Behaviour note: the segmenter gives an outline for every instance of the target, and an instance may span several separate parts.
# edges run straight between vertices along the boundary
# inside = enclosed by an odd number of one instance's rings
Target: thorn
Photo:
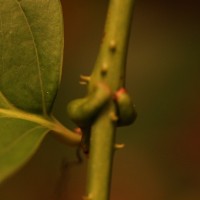
[[[90,82],[91,78],[90,76],[80,75],[80,80],[81,78],[80,84],[82,82],[86,82],[86,83]]]
[[[116,150],[123,149],[125,146],[126,145],[122,143],[120,144],[115,144],[114,147]]]
[[[101,74],[104,75],[108,72],[108,66],[105,62],[102,66],[101,70]]]
[[[119,120],[118,119],[117,115],[113,112],[110,113],[111,120],[115,122]]]
[[[114,52],[116,49],[116,41],[115,40],[111,40],[109,46],[110,50]]]

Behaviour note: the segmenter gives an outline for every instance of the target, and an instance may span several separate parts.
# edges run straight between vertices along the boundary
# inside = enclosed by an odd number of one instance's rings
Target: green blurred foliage
[[[163,1],[155,1],[140,0],[136,2],[131,35],[129,53],[127,61],[127,88],[134,98],[138,113],[138,118],[133,126],[118,129],[117,141],[126,143],[125,149],[116,153],[113,174],[113,182],[111,194],[111,200],[131,199],[144,200],[195,200],[200,199],[200,94],[200,55],[200,31],[199,24],[200,20],[199,1]],[[86,167],[86,162],[82,165],[70,165],[71,161],[75,160],[75,151],[61,144],[50,135],[45,141],[38,152],[28,164],[17,174],[0,187],[0,200],[78,200],[84,194]],[[102,34],[108,1],[83,1],[79,0],[69,1],[62,0],[65,20],[65,52],[62,84],[60,88],[54,109],[55,115],[64,123],[73,128],[74,126],[66,117],[65,109],[67,102],[74,98],[83,96],[86,89],[78,84],[80,74],[89,74],[94,64]],[[68,163],[66,168],[63,162]]]

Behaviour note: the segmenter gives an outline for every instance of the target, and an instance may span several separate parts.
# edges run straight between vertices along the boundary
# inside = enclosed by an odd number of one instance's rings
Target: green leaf
[[[61,74],[63,47],[63,25],[61,8],[59,0],[0,0],[0,183],[21,167],[34,153],[44,137],[49,130],[55,129],[53,120],[50,117],[53,104],[57,91],[59,85]]]
[[[56,94],[58,85],[60,81],[63,49],[63,27],[61,9],[60,4],[58,0],[0,0],[0,90],[9,101],[17,107],[24,110],[32,112],[46,115],[50,113],[53,101]]]
[[[48,131],[48,129],[46,128],[31,122],[24,120],[11,118],[7,119],[5,117],[1,117],[0,120],[0,183],[23,165],[34,153],[44,137]],[[6,138],[5,136],[6,133]]]

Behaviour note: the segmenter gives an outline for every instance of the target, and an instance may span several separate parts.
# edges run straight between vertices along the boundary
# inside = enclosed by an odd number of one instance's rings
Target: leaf
[[[21,167],[34,153],[48,131],[51,130],[52,121],[50,117],[53,103],[56,95],[60,80],[61,74],[63,47],[63,25],[61,8],[59,0],[0,0],[0,182],[1,182]]]
[[[23,165],[34,153],[37,149],[42,140],[48,131],[48,129],[46,128],[31,122],[19,119],[15,119],[11,118],[7,119],[3,117],[2,117],[0,121],[0,177],[0,183]],[[6,138],[5,136],[6,133]]]
[[[47,115],[51,110],[52,104],[56,94],[58,85],[60,81],[62,61],[63,45],[63,25],[60,4],[58,0],[5,0],[0,0],[0,90],[10,102],[19,108],[32,112]]]

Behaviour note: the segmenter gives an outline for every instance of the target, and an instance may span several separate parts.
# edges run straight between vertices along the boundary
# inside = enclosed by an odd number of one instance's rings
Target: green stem
[[[92,91],[97,82],[104,82],[110,87],[113,93],[117,90],[125,85],[125,73],[126,59],[128,43],[134,0],[110,0],[107,19],[105,29],[105,33],[95,67],[93,71],[89,85],[89,92]],[[109,200],[109,195],[113,156],[115,143],[116,117],[116,112],[113,100],[111,99],[107,104],[103,111],[99,115],[91,128],[90,153],[89,158],[88,171],[87,194],[85,199],[92,200]]]

